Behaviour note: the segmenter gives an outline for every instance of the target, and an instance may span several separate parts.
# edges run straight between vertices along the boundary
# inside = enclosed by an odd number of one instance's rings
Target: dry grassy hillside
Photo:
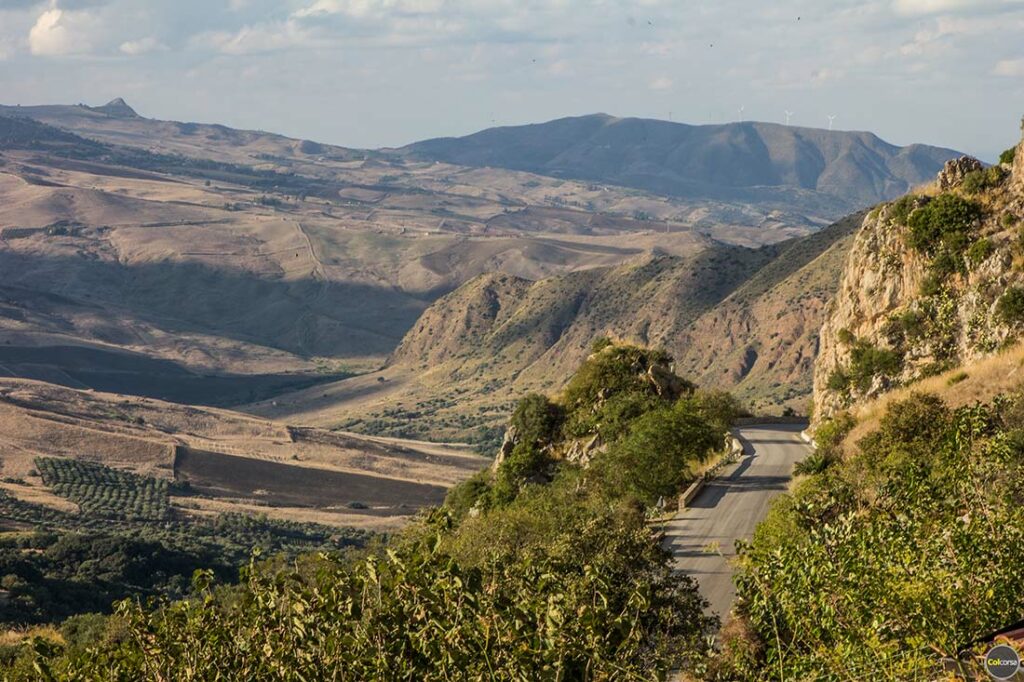
[[[614,266],[652,247],[686,255],[705,248],[709,238],[688,228],[673,202],[644,194],[501,171],[470,171],[434,164],[381,163],[362,155],[357,162],[339,152],[313,154],[309,145],[286,143],[302,164],[266,162],[260,143],[285,145],[286,139],[211,127],[188,128],[100,110],[54,107],[18,110],[97,135],[95,141],[24,118],[0,118],[0,354],[0,374],[193,403],[228,405],[251,401],[379,366],[432,301],[482,273],[499,272],[535,280],[587,268]],[[155,140],[191,139],[204,157],[166,156],[188,148],[144,149],[109,144],[110,140],[142,140],[117,130],[153,133]],[[793,231],[779,222],[735,232],[739,242],[777,239]],[[631,215],[642,207],[643,221]]]
[[[838,269],[859,216],[853,216],[811,237],[776,247],[753,250],[717,245],[689,258],[647,253],[619,266],[567,274],[534,282],[502,274],[479,277],[438,301],[417,322],[381,372],[278,397],[246,408],[257,414],[324,426],[429,438],[486,440],[506,417],[510,403],[528,391],[556,391],[588,352],[595,337],[605,335],[666,349],[676,357],[678,371],[710,387],[733,388],[759,408],[781,410],[784,404],[804,409],[810,392],[812,364],[825,305],[838,283]]]
[[[806,409],[812,386],[813,363],[817,353],[819,332],[828,305],[837,289],[841,268],[855,231],[863,217],[862,213],[853,215],[814,235],[794,242],[722,302],[696,320],[690,328],[669,346],[676,355],[678,372],[705,386],[726,386],[756,411],[776,411],[783,405],[801,413]]]
[[[4,378],[0,383],[0,475],[6,482],[0,486],[18,498],[58,506],[68,503],[48,493],[36,470],[36,457],[64,457],[98,462],[108,466],[191,485],[188,494],[179,491],[171,500],[180,514],[203,514],[228,511],[258,511],[274,517],[362,527],[394,526],[421,506],[440,503],[447,488],[480,469],[487,462],[463,448],[382,440],[289,426],[225,410],[193,408],[149,399],[75,390],[40,382]]]

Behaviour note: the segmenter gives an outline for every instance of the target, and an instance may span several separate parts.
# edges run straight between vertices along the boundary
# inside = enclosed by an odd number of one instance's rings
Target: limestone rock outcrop
[[[830,303],[821,331],[813,381],[816,421],[899,386],[991,354],[1007,344],[1024,337],[1024,320],[1009,317],[1000,302],[1012,290],[1024,292],[1024,236],[1024,141],[1016,152],[1012,176],[976,195],[967,194],[960,186],[966,174],[982,168],[981,163],[967,157],[948,162],[929,193],[955,193],[979,206],[982,217],[970,226],[968,241],[956,251],[927,252],[910,246],[910,216],[930,202],[931,197],[883,205],[868,214],[856,235],[844,265],[837,294]],[[948,259],[940,269],[937,262],[940,257]]]
[[[960,185],[967,174],[976,171],[982,170],[984,166],[979,160],[968,156],[961,157],[947,161],[938,176],[938,183],[939,189],[944,191]]]

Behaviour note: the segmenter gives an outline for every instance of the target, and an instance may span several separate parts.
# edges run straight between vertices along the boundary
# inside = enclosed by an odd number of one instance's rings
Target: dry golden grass
[[[407,515],[391,516],[382,516],[363,513],[326,510],[304,507],[289,507],[267,506],[239,500],[191,497],[171,499],[176,508],[192,516],[209,518],[225,513],[238,513],[258,516],[264,515],[271,519],[307,523],[314,523],[342,528],[358,528],[383,533],[396,531],[408,523],[411,517]]]
[[[858,425],[849,433],[846,442],[848,447],[878,428],[879,421],[893,402],[904,400],[913,393],[929,393],[936,394],[952,407],[956,407],[989,401],[997,395],[1018,389],[1024,381],[1024,343],[1020,343],[995,355],[917,382],[911,385],[890,392],[853,410]]]
[[[19,644],[30,638],[37,637],[58,644],[62,644],[66,641],[55,626],[44,625],[20,629],[11,629],[4,631],[0,631],[0,646],[10,646]]]
[[[78,505],[64,498],[58,496],[41,487],[8,483],[0,483],[0,489],[21,501],[40,505],[67,513],[77,513],[79,509]]]

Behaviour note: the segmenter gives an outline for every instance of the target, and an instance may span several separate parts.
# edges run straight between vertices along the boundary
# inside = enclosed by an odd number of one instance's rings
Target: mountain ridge
[[[607,182],[676,196],[742,200],[761,203],[781,202],[796,189],[822,194],[819,200],[829,203],[834,218],[904,193],[912,186],[931,179],[946,160],[960,156],[957,151],[921,144],[896,146],[869,132],[828,130],[757,122],[695,125],[651,119],[620,118],[604,114],[560,118],[543,123],[492,128],[461,137],[436,138],[417,142],[395,150],[403,155],[471,166],[491,166],[583,180]],[[802,205],[811,203],[808,197],[795,197]]]

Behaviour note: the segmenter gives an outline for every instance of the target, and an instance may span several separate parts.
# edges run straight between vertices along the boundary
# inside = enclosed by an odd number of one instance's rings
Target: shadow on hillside
[[[442,290],[422,299],[393,287],[343,282],[325,283],[309,277],[286,282],[276,273],[258,275],[226,265],[215,269],[199,263],[160,262],[126,265],[84,254],[82,259],[0,251],[0,269],[7,284],[0,287],[0,316],[31,322],[39,315],[48,317],[49,330],[67,333],[76,331],[68,320],[78,313],[115,322],[90,325],[96,340],[122,345],[139,343],[130,329],[133,321],[141,321],[170,334],[204,334],[274,348],[306,357],[335,357],[379,355],[390,353],[423,311]]]

